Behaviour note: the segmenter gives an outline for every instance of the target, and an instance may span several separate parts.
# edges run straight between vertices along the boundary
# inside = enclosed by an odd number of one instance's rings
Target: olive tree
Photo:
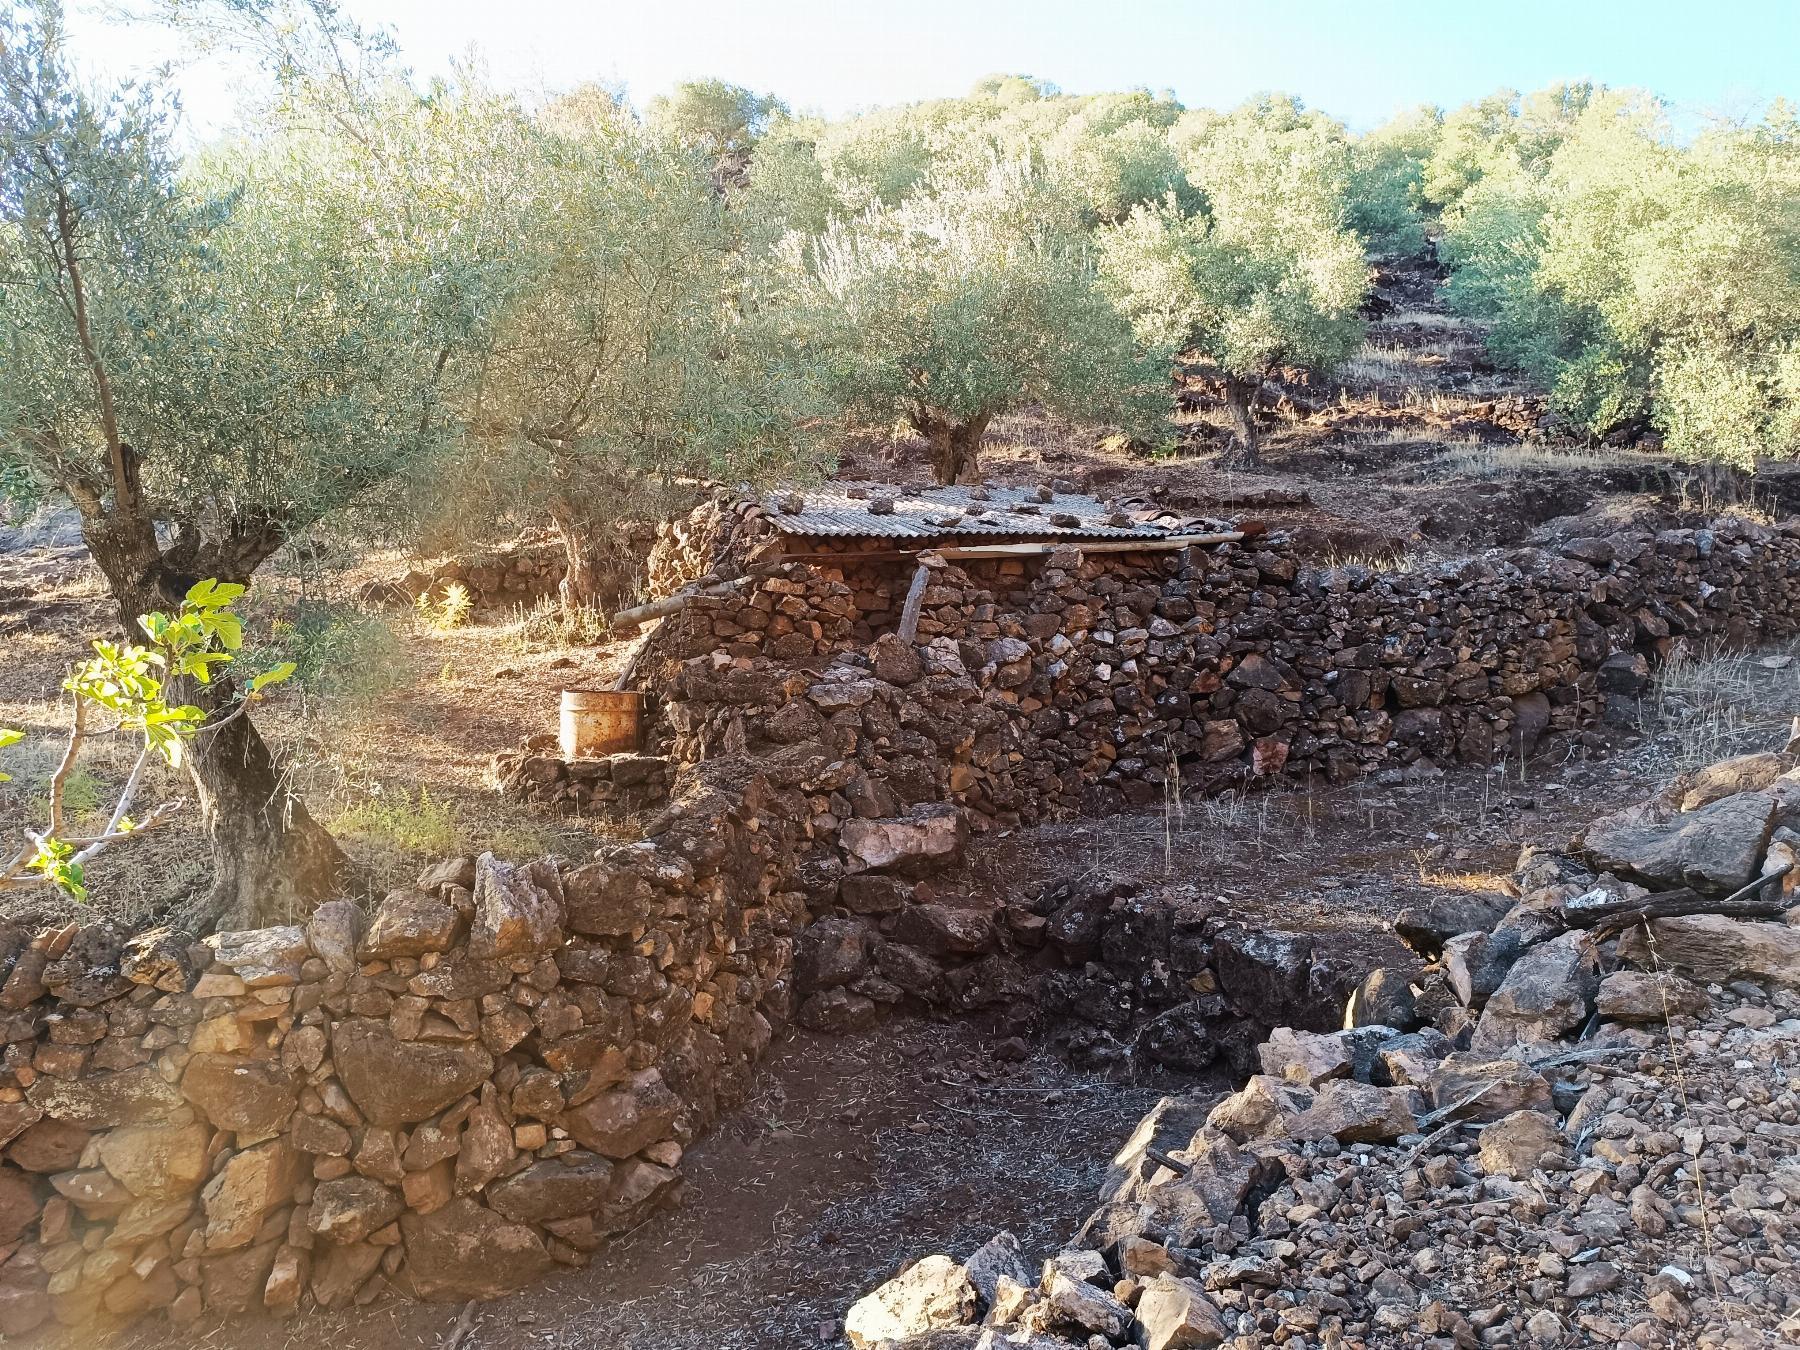
[[[1684,144],[1671,135],[1658,102],[1631,92],[1590,91],[1546,158],[1514,161],[1470,186],[1446,216],[1445,256],[1454,268],[1449,291],[1458,309],[1489,322],[1489,345],[1498,358],[1529,373],[1550,391],[1553,406],[1569,423],[1593,435],[1657,428],[1671,451],[1684,458],[1752,469],[1761,458],[1800,454],[1800,299],[1800,162],[1791,115],[1778,106],[1759,126],[1715,128]]]
[[[1167,350],[1136,340],[1129,324],[1101,292],[1077,204],[1024,165],[997,163],[979,186],[923,193],[899,205],[835,220],[817,241],[788,240],[789,285],[784,316],[799,349],[817,362],[834,402],[854,417],[887,424],[904,421],[929,443],[937,481],[948,484],[976,476],[982,438],[995,415],[1030,402],[1072,419],[1119,422],[1136,430],[1153,426],[1167,407]]]
[[[721,189],[743,186],[754,147],[775,121],[786,116],[788,108],[773,95],[762,94],[716,79],[682,82],[669,94],[653,99],[646,110],[649,124],[665,137],[698,153],[706,164],[715,186]]]
[[[1367,241],[1371,251],[1400,258],[1420,254],[1426,247],[1423,186],[1425,170],[1434,153],[1441,133],[1442,117],[1435,108],[1421,106],[1351,140],[1347,211],[1347,224]]]
[[[1220,370],[1243,461],[1254,465],[1261,456],[1255,405],[1263,385],[1279,366],[1292,365],[1327,373],[1359,348],[1363,330],[1358,310],[1370,282],[1363,241],[1343,223],[1348,166],[1343,143],[1333,125],[1282,99],[1249,105],[1230,115],[1176,126],[1185,142],[1189,176],[1206,195],[1206,208],[1190,214],[1173,201],[1137,208],[1124,222],[1099,232],[1100,269],[1107,288],[1145,341],[1197,350]]]
[[[469,429],[492,474],[521,502],[545,510],[561,534],[567,561],[562,597],[569,608],[597,609],[616,598],[617,571],[607,553],[621,519],[658,519],[692,496],[696,479],[757,480],[805,469],[819,444],[806,373],[756,310],[750,255],[742,246],[737,220],[710,189],[704,165],[604,100],[578,97],[561,100],[530,122],[520,152],[525,178],[511,204],[516,279],[464,403]]]
[[[1043,146],[1049,168],[1083,201],[1089,223],[1117,222],[1136,205],[1159,201],[1172,194],[1191,207],[1198,200],[1167,133],[1182,110],[1173,99],[1140,92],[1126,95],[1098,95],[1074,101],[1078,106]]]
[[[175,607],[202,577],[243,585],[266,559],[312,525],[441,452],[452,432],[442,395],[448,371],[481,330],[486,287],[478,224],[434,213],[430,185],[460,170],[454,159],[414,154],[437,110],[408,95],[393,105],[404,116],[377,141],[296,131],[240,141],[186,174],[172,151],[173,109],[153,86],[90,95],[70,69],[58,7],[45,0],[0,25],[0,458],[40,473],[77,506],[85,540],[129,633],[142,615]],[[241,924],[327,894],[343,869],[343,855],[288,788],[288,777],[246,714],[205,737],[193,758],[199,805],[215,859],[211,913]],[[170,696],[215,714],[238,705],[230,678],[192,687],[178,680]]]

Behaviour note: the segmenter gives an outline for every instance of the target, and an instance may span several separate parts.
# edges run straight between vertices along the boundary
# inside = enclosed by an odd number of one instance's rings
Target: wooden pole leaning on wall
[[[937,555],[921,554],[905,600],[897,635],[902,642],[911,645],[915,640],[923,602],[923,597],[928,585],[930,571]]]
[[[615,632],[627,631],[656,619],[665,618],[683,610],[696,599],[727,595],[751,579],[747,577],[694,589],[685,590],[643,605],[619,611],[610,617],[610,625]]]
[[[682,591],[646,604],[617,612],[610,618],[610,626],[617,635],[657,622],[680,612],[697,599],[727,595],[751,579],[745,577],[726,582]],[[632,678],[655,630],[650,629],[635,640],[618,675],[611,686],[613,691],[625,691]]]

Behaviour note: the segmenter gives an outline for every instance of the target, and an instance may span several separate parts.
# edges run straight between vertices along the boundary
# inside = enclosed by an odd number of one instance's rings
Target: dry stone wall
[[[557,812],[576,812],[614,817],[634,815],[666,803],[673,785],[676,767],[667,757],[620,754],[573,760],[563,758],[553,736],[537,737],[521,751],[501,751],[493,758],[493,774],[503,792],[520,801]]]
[[[1547,550],[1496,552],[1412,573],[1300,566],[1280,538],[1165,553],[1083,553],[1069,546],[1042,559],[939,565],[931,575],[915,644],[893,636],[909,568],[859,560],[753,564],[734,593],[694,604],[655,634],[645,688],[661,699],[652,740],[680,762],[737,754],[830,762],[844,781],[816,793],[809,822],[827,840],[853,819],[888,818],[917,803],[946,800],[971,809],[975,828],[1154,803],[1176,772],[1185,791],[1311,776],[1339,782],[1370,771],[1426,772],[1448,760],[1483,762],[1589,723],[1647,686],[1649,663],[1677,641],[1741,643],[1791,633],[1800,625],[1800,522],[1773,528],[1729,518],[1702,529],[1633,524]]]
[[[682,1146],[748,1089],[752,1064],[789,1008],[792,939],[804,907],[778,887],[790,865],[781,820],[758,817],[758,781],[718,788],[694,774],[649,841],[610,849],[579,867],[456,858],[431,868],[368,915],[347,900],[324,905],[305,924],[215,935],[200,943],[164,929],[126,938],[103,923],[0,938],[0,1336],[20,1335],[50,1321],[82,1326],[166,1309],[171,1318],[365,1302],[388,1290],[429,1300],[495,1296],[588,1255],[676,1192]]]
[[[454,583],[465,587],[477,613],[502,616],[556,596],[567,567],[566,551],[558,535],[534,530],[507,544],[450,558],[429,569],[409,572],[401,585],[410,599],[426,592],[440,598],[446,585]],[[648,557],[656,541],[656,527],[649,522],[620,521],[604,540],[596,562],[611,592],[606,598],[617,603],[633,595],[646,577]]]

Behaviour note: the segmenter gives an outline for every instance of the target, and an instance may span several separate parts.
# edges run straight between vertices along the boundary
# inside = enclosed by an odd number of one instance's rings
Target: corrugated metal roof
[[[786,534],[802,537],[868,537],[921,539],[980,536],[1089,539],[1160,539],[1176,531],[1133,518],[1131,513],[1087,495],[1018,487],[914,487],[874,482],[832,481],[824,484],[772,493],[759,502],[771,524]],[[892,512],[870,510],[872,502],[891,502]]]

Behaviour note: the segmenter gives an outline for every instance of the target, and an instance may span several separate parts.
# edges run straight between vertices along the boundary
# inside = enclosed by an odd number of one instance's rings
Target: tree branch
[[[79,694],[74,696],[70,736],[62,759],[48,785],[49,807],[46,834],[54,838],[60,834],[63,814],[63,798],[66,781],[74,767],[86,731],[86,703]]]

